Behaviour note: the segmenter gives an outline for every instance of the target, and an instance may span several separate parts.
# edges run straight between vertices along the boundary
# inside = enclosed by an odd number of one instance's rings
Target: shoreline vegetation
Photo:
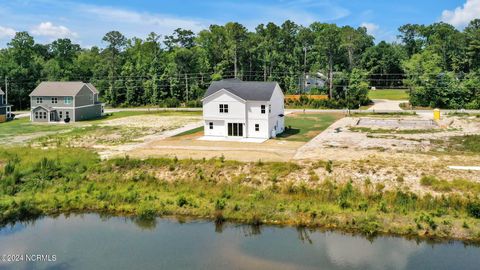
[[[244,163],[221,158],[202,160],[157,158],[141,160],[126,157],[102,161],[94,151],[77,148],[64,148],[38,149],[27,147],[0,148],[0,225],[4,226],[10,223],[34,219],[41,216],[75,213],[105,213],[115,215],[133,216],[142,220],[150,220],[163,216],[186,216],[212,220],[218,223],[228,221],[255,225],[268,224],[327,229],[358,233],[372,237],[376,235],[394,235],[439,240],[460,240],[466,242],[480,242],[480,202],[478,195],[480,184],[464,180],[455,182],[438,179],[434,176],[425,176],[419,181],[432,192],[420,195],[404,190],[386,190],[380,185],[373,185],[368,179],[362,184],[355,184],[347,179],[321,179],[315,174],[315,170],[334,171],[334,164],[329,161],[317,161],[299,163],[285,162],[259,162]]]

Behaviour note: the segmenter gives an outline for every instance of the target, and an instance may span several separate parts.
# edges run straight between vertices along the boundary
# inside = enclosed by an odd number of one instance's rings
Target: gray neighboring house
[[[11,118],[11,105],[7,104],[6,94],[5,94],[1,88],[0,89],[0,123],[4,122]]]
[[[103,104],[99,102],[99,92],[92,84],[80,82],[42,82],[34,89],[30,95],[31,107],[31,121],[36,122],[61,122],[68,118],[72,122],[97,118],[101,117],[103,113]]]

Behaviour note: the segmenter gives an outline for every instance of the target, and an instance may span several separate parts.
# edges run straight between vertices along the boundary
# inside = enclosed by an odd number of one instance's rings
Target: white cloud
[[[456,27],[461,28],[465,27],[472,19],[480,18],[480,0],[467,0],[465,4],[461,7],[457,7],[455,10],[443,10],[441,20],[444,22],[451,24]]]
[[[191,19],[186,19],[160,14],[154,14],[109,7],[88,5],[81,6],[82,11],[98,17],[98,19],[113,22],[118,22],[124,24],[142,26],[150,26],[149,31],[155,31],[154,27],[164,29],[172,30],[179,28],[189,29],[193,31],[199,31],[205,28],[205,25],[199,21]]]
[[[367,30],[368,34],[375,36],[377,33],[378,35],[378,30],[380,29],[379,25],[373,23],[365,22],[361,24],[361,27],[365,27]]]
[[[14,37],[14,36],[16,32],[14,29],[6,27],[0,26],[0,39],[6,38],[10,38]]]
[[[67,38],[78,37],[77,33],[71,31],[71,30],[64,26],[60,25],[54,25],[53,23],[49,22],[43,22],[38,25],[34,26],[31,31],[31,33],[37,36],[42,36],[54,39],[59,38]]]

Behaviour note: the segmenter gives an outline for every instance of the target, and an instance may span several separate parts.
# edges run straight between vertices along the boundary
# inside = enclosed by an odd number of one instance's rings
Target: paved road
[[[355,113],[370,113],[374,112],[381,113],[406,112],[399,107],[399,104],[406,101],[388,101],[377,103],[367,110],[350,110],[350,112]],[[105,113],[110,113],[124,111],[186,111],[201,111],[203,108],[117,108],[113,109],[105,109]],[[347,110],[343,109],[286,109],[286,114],[291,113],[297,112],[318,113],[347,113]],[[22,118],[31,116],[29,111],[15,111],[16,118]],[[449,112],[453,112],[480,113],[480,110],[442,110],[443,113]],[[407,110],[419,114],[432,114],[432,110]]]

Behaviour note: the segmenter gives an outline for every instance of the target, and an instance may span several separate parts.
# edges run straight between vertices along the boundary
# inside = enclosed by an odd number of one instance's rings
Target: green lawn
[[[195,128],[178,134],[173,136],[174,137],[179,137],[193,134],[203,131],[204,127],[202,126]]]
[[[287,115],[285,121],[286,131],[278,136],[278,138],[293,141],[298,141],[307,142],[330,126],[332,124],[339,119],[344,116],[341,114],[326,113],[322,114],[299,114],[295,114]]]
[[[398,100],[407,100],[409,99],[409,95],[407,90],[389,89],[382,89],[378,90],[370,90],[369,93],[369,98],[372,99],[379,99]]]
[[[43,132],[58,131],[68,129],[73,127],[70,125],[55,125],[39,123],[31,123],[29,118],[21,118],[19,119],[15,119],[11,121],[0,124],[0,138],[11,136],[22,135],[34,133]]]

